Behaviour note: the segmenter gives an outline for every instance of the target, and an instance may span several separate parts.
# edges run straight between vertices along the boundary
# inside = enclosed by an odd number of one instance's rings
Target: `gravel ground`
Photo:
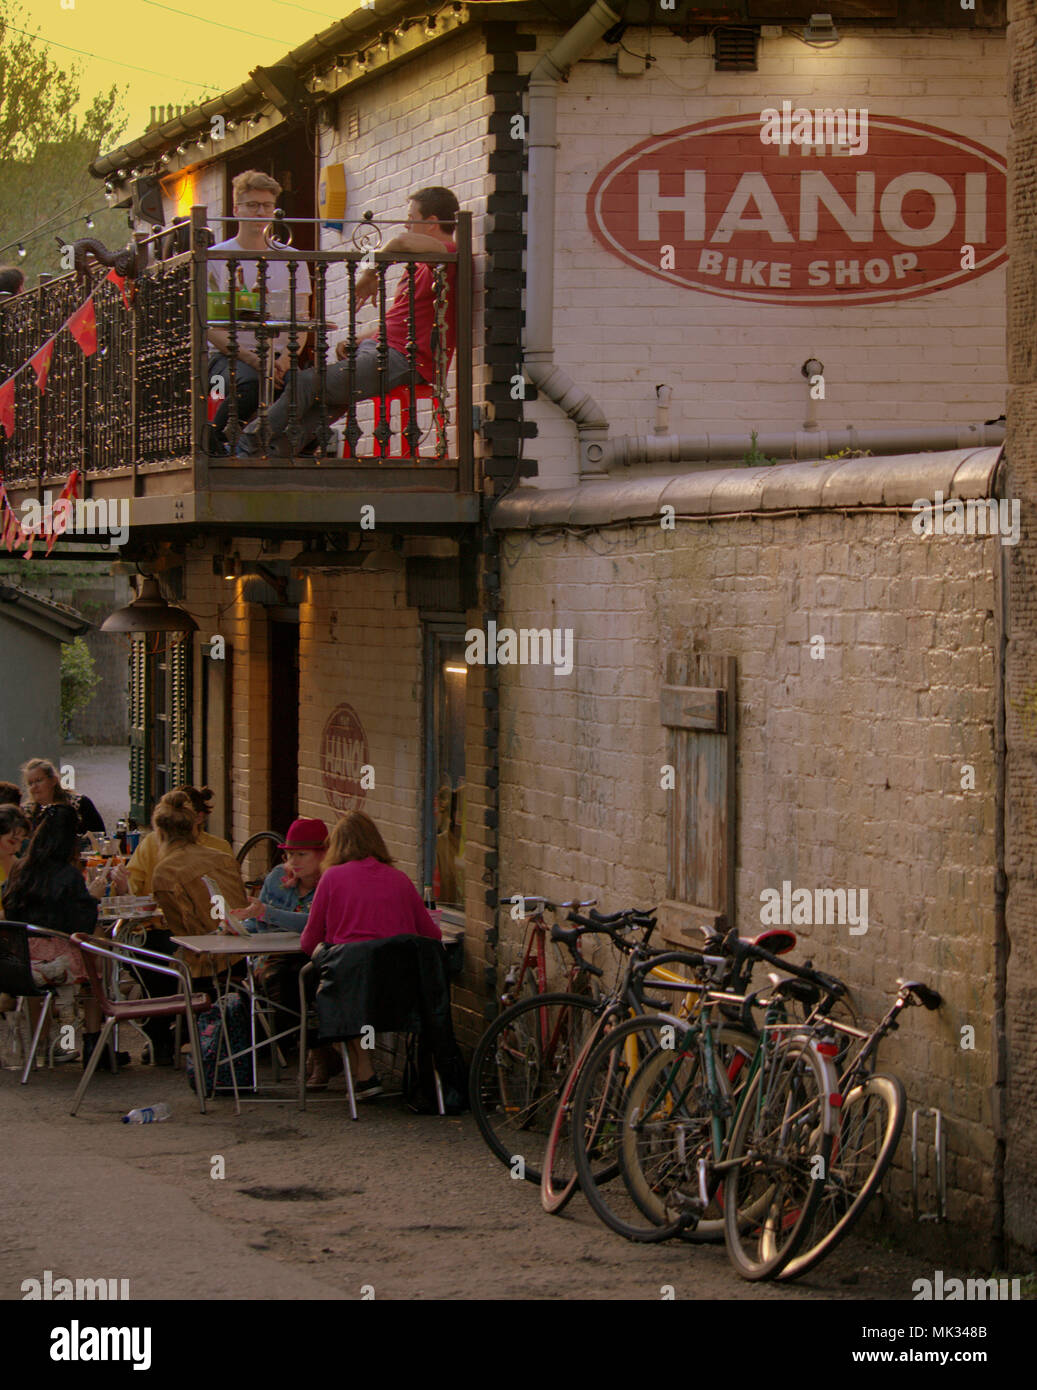
[[[116,1076],[96,1075],[77,1118],[67,1112],[80,1072],[74,1064],[38,1070],[23,1089],[13,1071],[0,1071],[0,1123],[4,1137],[5,1208],[23,1215],[0,1236],[0,1298],[19,1298],[21,1281],[49,1269],[67,1277],[129,1278],[131,1299],[358,1299],[367,1285],[381,1299],[660,1299],[661,1286],[672,1285],[676,1299],[788,1301],[910,1299],[913,1279],[932,1276],[932,1262],[896,1254],[854,1237],[812,1275],[792,1286],[746,1284],[731,1270],[722,1246],[633,1246],[603,1228],[580,1197],[558,1218],[543,1214],[535,1187],[513,1179],[487,1152],[470,1117],[414,1116],[394,1097],[362,1105],[358,1123],[350,1122],[340,1079],[303,1113],[290,1104],[246,1104],[237,1118],[230,1099],[219,1098],[202,1117],[181,1072],[137,1065]],[[126,1109],[160,1100],[172,1105],[172,1120],[145,1128],[118,1123]]]

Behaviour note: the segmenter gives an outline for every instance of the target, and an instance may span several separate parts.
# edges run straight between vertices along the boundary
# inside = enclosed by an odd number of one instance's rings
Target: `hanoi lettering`
[[[822,169],[803,167],[778,176],[759,170],[744,171],[718,214],[714,181],[706,169],[684,169],[682,193],[662,192],[660,169],[637,170],[637,241],[701,247],[695,268],[698,274],[745,287],[788,289],[869,287],[905,281],[918,273],[919,257],[911,248],[981,246],[987,242],[987,173],[974,170],[955,182],[929,170],[898,173],[883,183],[873,169],[855,172],[851,191],[843,179],[844,193]],[[726,249],[738,233],[754,236],[756,256]],[[805,261],[803,253],[812,243],[828,251],[836,241],[842,254]],[[781,256],[781,247],[789,247],[790,259]]]

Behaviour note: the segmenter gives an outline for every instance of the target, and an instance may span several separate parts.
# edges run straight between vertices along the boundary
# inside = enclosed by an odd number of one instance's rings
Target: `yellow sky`
[[[133,139],[149,125],[152,105],[193,105],[245,81],[250,68],[275,61],[356,7],[352,0],[338,6],[334,0],[219,0],[161,0],[66,0],[32,0],[20,0],[27,29],[38,30],[40,38],[54,45],[51,56],[64,66],[81,63],[81,91],[88,97],[114,83],[129,87],[123,102],[130,118],[123,139]],[[67,50],[75,49],[98,56],[85,58]]]

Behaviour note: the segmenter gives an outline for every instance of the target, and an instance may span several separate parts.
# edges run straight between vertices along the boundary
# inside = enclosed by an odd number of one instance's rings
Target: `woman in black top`
[[[104,836],[106,832],[104,822],[92,801],[84,795],[67,792],[61,785],[59,775],[53,764],[47,760],[36,758],[28,761],[21,769],[26,788],[27,798],[23,808],[28,816],[31,828],[35,830],[43,812],[48,806],[61,804],[71,806],[77,813],[77,833],[81,836],[92,830]]]
[[[76,931],[92,935],[98,915],[98,900],[104,892],[104,879],[98,874],[88,890],[79,867],[77,816],[73,807],[59,804],[41,809],[39,822],[23,858],[16,863],[2,891],[3,915],[6,919],[47,928],[63,936],[30,938],[30,955],[37,984],[87,983],[81,952],[66,938]],[[84,1013],[84,1064],[88,1059],[101,1025],[100,1008],[92,997],[86,998]],[[33,1027],[38,1019],[39,1000],[28,999]]]

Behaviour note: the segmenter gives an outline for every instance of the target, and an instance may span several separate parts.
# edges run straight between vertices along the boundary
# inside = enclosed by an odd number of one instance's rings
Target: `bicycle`
[[[539,895],[516,895],[505,900],[513,907],[521,904],[522,915],[531,914],[524,952],[518,968],[512,966],[506,974],[500,1001],[505,1008],[517,1002],[522,993],[523,985],[529,983],[533,993],[544,994],[548,989],[546,946],[550,928],[544,917],[545,910],[557,915],[560,910],[593,907],[597,900],[554,902]],[[578,993],[592,992],[581,957],[581,962],[574,962],[569,969],[566,990]],[[540,905],[532,910],[527,905],[531,903]]]
[[[875,1073],[878,1048],[885,1036],[898,1028],[897,1018],[904,1008],[919,1004],[932,1012],[943,1003],[940,994],[918,981],[902,981],[894,1002],[870,1034],[837,1021],[832,1024],[839,1032],[861,1040],[861,1046],[849,1060],[840,1078],[841,1116],[824,1191],[805,1248],[787,1264],[779,1277],[790,1280],[800,1277],[818,1264],[850,1232],[877,1191],[893,1159],[902,1132],[906,1108],[905,1087],[895,1075]]]
[[[687,1233],[688,1238],[708,1240],[723,1230],[733,1262],[746,1279],[773,1277],[798,1251],[820,1198],[835,1126],[831,1097],[838,1085],[832,1059],[838,1051],[827,1024],[785,1023],[787,982],[776,984],[759,1041],[718,1015],[733,1004],[744,1010],[746,998],[701,982],[699,1009],[690,1021],[667,1015],[635,1018],[617,1026],[589,1057],[573,1098],[573,1148],[581,1184],[592,1207],[612,1228],[634,1241],[656,1241]],[[775,961],[772,953],[736,938],[737,956],[724,964],[730,977],[746,971],[746,959],[770,961],[838,996],[845,987],[819,972]],[[610,1154],[618,1158],[624,1181],[605,1192],[598,1172]],[[688,965],[713,964],[697,953],[687,953]]]
[[[676,1150],[668,1151],[660,1134],[654,1134],[655,1152],[642,1154],[648,1172],[638,1172],[624,1120],[636,1076],[644,1087],[656,1078],[647,1054],[656,1049],[650,1026],[639,1042],[635,1023],[624,1034],[617,1034],[612,1054],[606,1041],[586,1064],[597,1073],[573,1098],[575,1160],[585,1197],[600,1219],[624,1238],[642,1243],[664,1240],[676,1235],[693,1243],[723,1238],[723,1208],[715,1199],[690,1224],[683,1219],[686,1208],[671,1206],[670,1189],[689,1180],[687,1134],[677,1133]],[[809,967],[790,966],[777,958],[795,948],[796,936],[788,930],[769,930],[752,940],[743,940],[733,931],[724,938],[707,932],[707,945],[724,954],[711,956],[683,955],[686,964],[706,963],[696,988],[717,1015],[711,1043],[728,1095],[717,1105],[722,1116],[732,1114],[735,1100],[749,1079],[760,1035],[750,1008],[757,996],[747,994],[754,968],[764,961],[828,983],[830,979]],[[612,1148],[618,1160],[620,1146],[628,1147],[622,1167],[625,1181],[608,1186],[594,1172],[609,1171],[605,1163],[606,1149]],[[840,999],[848,993],[841,981],[830,980],[832,993]],[[788,999],[783,1001],[783,1023],[791,1008]],[[602,1106],[610,1111],[607,1120],[598,1111]],[[673,1034],[673,1019],[666,1025]],[[666,1062],[665,1051],[657,1062]]]
[[[611,1005],[612,994],[601,1000],[588,992],[553,992],[533,995],[510,1006],[491,1023],[476,1045],[470,1072],[470,1095],[473,1116],[488,1147],[516,1176],[540,1185],[542,1178],[541,1161],[561,1089],[600,1014]],[[619,951],[631,952],[636,948],[621,935],[629,930],[643,930],[642,950],[655,922],[650,916],[631,910],[582,920],[587,930],[607,935]],[[581,931],[570,932],[556,924],[551,930],[552,939],[569,950],[573,963],[570,978],[602,979],[604,972],[581,955],[578,944]]]

